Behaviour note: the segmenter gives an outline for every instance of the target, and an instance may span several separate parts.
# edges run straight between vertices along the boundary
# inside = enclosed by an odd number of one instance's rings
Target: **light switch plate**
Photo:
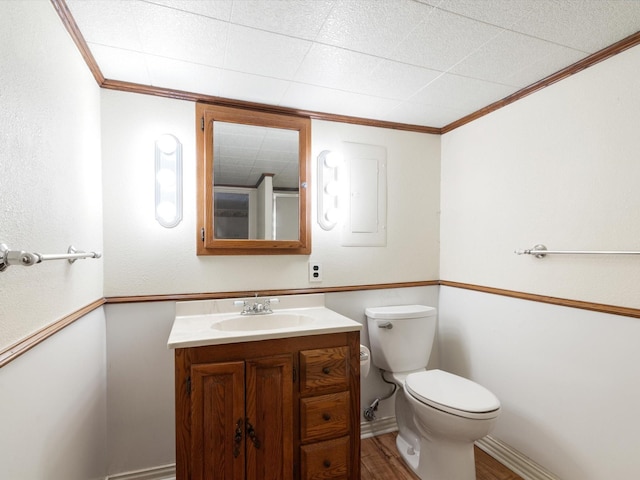
[[[317,262],[309,262],[309,282],[321,282],[322,280],[322,270],[321,263]]]

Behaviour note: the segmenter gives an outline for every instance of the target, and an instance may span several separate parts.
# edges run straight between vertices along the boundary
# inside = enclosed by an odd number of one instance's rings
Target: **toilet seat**
[[[405,386],[408,393],[419,401],[434,408],[459,416],[472,419],[485,419],[497,417],[500,407],[500,403],[497,397],[487,389],[472,381],[441,370],[430,370],[411,373],[406,377]]]

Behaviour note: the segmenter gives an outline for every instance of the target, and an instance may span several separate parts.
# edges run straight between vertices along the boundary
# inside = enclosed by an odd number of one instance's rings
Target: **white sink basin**
[[[271,314],[253,315],[241,315],[237,301],[247,300],[237,298],[176,302],[176,315],[168,341],[169,348],[185,348],[246,342],[356,331],[362,330],[362,324],[346,317],[325,307],[324,294],[282,295],[276,309]]]
[[[278,313],[271,313],[273,314],[236,316],[215,322],[211,325],[211,328],[223,331],[240,331],[245,332],[249,331],[274,330],[303,327],[314,323],[314,318],[309,316],[300,314]]]

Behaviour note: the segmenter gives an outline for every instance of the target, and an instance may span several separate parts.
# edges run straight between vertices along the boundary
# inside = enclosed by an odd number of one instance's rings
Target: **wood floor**
[[[405,464],[397,451],[395,443],[396,434],[395,432],[361,440],[361,480],[420,480]],[[511,471],[487,454],[476,447],[475,449],[476,471],[477,480],[524,480]]]

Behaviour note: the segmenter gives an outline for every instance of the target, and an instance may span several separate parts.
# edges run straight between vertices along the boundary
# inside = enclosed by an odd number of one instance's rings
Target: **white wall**
[[[640,70],[640,47],[636,47],[442,137],[441,279],[550,296],[636,308],[640,307],[640,257],[608,257],[559,256],[542,259],[515,256],[513,250],[544,242],[550,249],[637,250],[640,246],[639,136],[636,131],[640,120],[640,92],[636,73]],[[636,478],[640,469],[637,435],[631,415],[640,400],[640,391],[635,370],[640,361],[637,345],[640,331],[639,319],[595,313],[443,287],[440,300],[440,365],[485,384],[497,394],[505,406],[494,435],[566,480],[599,480],[611,478]]]
[[[388,231],[386,247],[341,247],[338,230],[326,232],[313,222],[313,253],[309,256],[196,256],[195,155],[195,106],[190,102],[105,90],[102,95],[103,170],[105,203],[105,257],[109,258],[105,268],[105,295],[109,296],[298,288],[430,280],[438,278],[438,254],[439,164],[440,140],[438,136],[314,120],[312,127],[312,155],[314,160],[321,151],[347,141],[384,145],[388,150]],[[183,142],[184,165],[184,220],[172,230],[161,227],[154,219],[153,142],[158,134],[171,132]],[[309,283],[307,262],[311,259],[322,263],[324,281],[320,284]],[[312,207],[314,220],[316,203],[313,198]]]
[[[543,260],[513,255],[516,248],[530,248],[539,242],[555,250],[638,250],[640,246],[640,192],[637,181],[640,177],[640,136],[637,131],[640,115],[640,95],[637,73],[640,69],[640,47],[635,47],[567,79],[447,134],[442,137],[442,168],[441,279],[482,285],[592,302],[639,308],[640,257],[588,257],[554,256]]]
[[[312,156],[314,160],[312,177],[316,180],[316,159],[322,150],[340,150],[343,141],[383,146],[387,152],[387,239],[385,247],[340,247],[340,227],[326,232],[315,223],[317,204],[313,198],[313,250],[311,260],[321,262],[323,266],[323,285],[362,285],[439,279],[439,273],[440,140],[438,136],[378,128],[321,121],[314,121],[312,125]]]
[[[107,395],[108,421],[107,439],[108,443],[107,470],[110,475],[175,463],[175,444],[174,359],[173,350],[167,349],[167,342],[175,314],[175,302],[149,302],[133,304],[115,304],[106,306],[107,325],[106,330],[108,369],[107,379],[108,389]]]
[[[638,382],[640,323],[637,319],[514,299],[507,297],[441,286],[440,301],[440,334],[441,368],[475,380],[495,393],[501,401],[502,411],[492,436],[521,452],[564,480],[600,480],[638,477],[640,462],[637,455],[639,445],[635,412],[640,402],[640,386]]]
[[[0,432],[0,478],[10,480],[93,480],[104,479],[106,472],[106,402],[105,319],[102,307],[90,313],[0,369],[0,410],[2,418]]]
[[[102,250],[102,213],[100,159],[100,90],[49,1],[0,2],[0,241],[12,249],[46,253],[66,253],[69,244],[85,250]],[[106,380],[104,315],[101,307],[0,369],[0,478],[27,480],[83,480],[104,478],[106,446]],[[103,260],[79,260],[72,265],[64,261],[52,261],[29,267],[12,266],[0,274],[0,351],[103,296]]]
[[[0,2],[0,160],[0,241],[12,249],[44,253],[65,253],[70,245],[85,250],[102,250],[102,210],[101,201],[99,89],[50,2]],[[0,350],[10,345],[58,319],[102,297],[102,260],[80,260],[71,265],[64,261],[51,261],[30,267],[12,266],[0,274]]]

